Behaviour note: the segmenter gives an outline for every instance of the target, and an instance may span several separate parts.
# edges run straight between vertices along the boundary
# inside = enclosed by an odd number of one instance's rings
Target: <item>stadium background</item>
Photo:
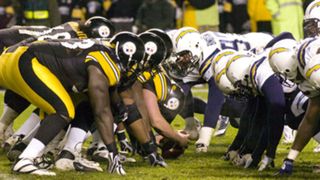
[[[238,34],[254,31],[261,31],[276,34],[272,26],[272,22],[276,20],[264,2],[264,0],[221,0],[217,1],[211,0],[145,0],[103,0],[2,0],[0,2],[0,28],[10,27],[14,25],[44,25],[52,27],[71,20],[78,20],[83,21],[88,18],[96,15],[100,15],[111,19],[116,25],[118,31],[127,30],[136,32],[140,32],[146,29],[155,27],[167,30],[177,28],[184,26],[192,26],[197,28],[201,31],[212,30],[223,32],[240,33]],[[259,179],[257,178],[273,179],[273,175],[277,169],[274,169],[259,173],[255,170],[247,170],[230,165],[229,162],[223,161],[221,157],[236,133],[236,129],[229,127],[225,136],[212,138],[211,146],[208,153],[200,154],[195,154],[195,149],[192,143],[182,157],[178,160],[168,160],[169,168],[164,169],[160,168],[151,168],[136,155],[138,162],[133,164],[125,164],[128,175],[124,179],[242,179]],[[312,169],[310,166],[318,163],[318,155],[312,152],[313,147],[317,144],[312,140],[307,147],[299,157],[295,167],[295,174],[289,179],[319,179],[320,175],[310,173]],[[102,173],[58,172],[54,179],[118,179],[119,176],[109,174],[105,172]],[[0,179],[35,179],[32,175],[17,175],[11,174],[9,161],[7,161],[5,156],[1,151],[0,158]],[[37,12],[37,4],[42,1],[50,4],[47,9],[49,15],[44,18],[40,18],[36,16],[29,17],[27,12]],[[278,149],[276,164],[277,168],[281,165],[281,161],[285,156],[288,151],[290,146],[281,144]],[[30,107],[28,111],[22,114],[14,125],[15,129],[19,127],[24,120],[28,117],[32,110]],[[206,99],[206,87],[199,87],[194,89],[195,95],[199,96]],[[182,129],[184,126],[183,121],[179,117],[173,122],[173,126],[177,129]],[[294,7],[303,10],[312,0],[297,0],[294,2],[300,2],[300,6]],[[165,9],[167,13],[163,14],[158,13],[162,11],[162,7],[170,7]],[[296,15],[294,12],[290,14],[284,14],[284,17],[289,17]],[[302,28],[302,22],[297,25],[297,29]],[[3,102],[3,94],[1,93],[1,102]],[[1,103],[0,109],[3,110],[3,103]],[[201,121],[203,116],[197,115]],[[154,20],[161,18],[162,21]],[[36,179],[42,179],[38,176]],[[45,179],[51,179],[46,176]],[[277,0],[280,2],[285,0]]]

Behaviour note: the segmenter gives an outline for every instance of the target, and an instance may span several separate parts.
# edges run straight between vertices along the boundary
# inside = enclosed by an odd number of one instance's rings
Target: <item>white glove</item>
[[[270,167],[274,167],[274,165],[273,158],[267,157],[269,156],[264,156],[264,157],[261,162],[259,167],[258,171],[262,171]]]
[[[251,154],[247,154],[243,155],[237,155],[232,162],[233,162],[234,165],[238,166],[242,166],[247,167],[251,164],[252,160],[252,158]]]
[[[229,151],[223,156],[223,159],[227,161],[231,161],[231,162],[237,157],[238,153],[237,151],[233,150]]]

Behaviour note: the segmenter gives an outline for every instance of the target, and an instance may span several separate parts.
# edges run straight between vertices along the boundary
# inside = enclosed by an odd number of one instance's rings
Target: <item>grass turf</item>
[[[58,175],[54,177],[40,177],[32,175],[11,174],[11,165],[2,151],[0,154],[0,179],[19,179],[23,180],[46,179],[62,179],[67,180],[72,179],[83,180],[88,179],[92,180],[99,179],[145,179],[143,180],[156,179],[166,180],[175,179],[274,179],[274,174],[279,168],[290,147],[291,146],[280,144],[278,148],[277,157],[275,162],[276,168],[262,172],[252,169],[246,169],[235,167],[228,162],[221,160],[221,156],[222,156],[235,135],[237,130],[229,126],[226,135],[219,137],[213,137],[211,143],[208,153],[202,154],[196,154],[195,151],[194,142],[190,143],[189,147],[186,151],[184,155],[177,160],[167,160],[169,167],[165,168],[156,167],[156,168],[151,167],[139,157],[135,156],[137,163],[130,163],[124,164],[127,174],[125,177],[123,177],[105,172],[97,173],[67,172],[55,171]],[[295,163],[294,172],[293,176],[283,178],[292,179],[320,179],[320,174],[316,174],[312,173],[312,166],[318,163],[318,159],[319,155],[312,152],[312,150],[317,144],[312,140],[301,154]],[[30,108],[20,116],[16,121],[14,127],[17,128],[28,116],[31,112],[33,108]],[[181,129],[184,127],[184,123],[182,119],[178,117],[172,124],[174,128]],[[205,93],[201,92],[196,93],[196,95],[205,98]],[[203,116],[197,115],[198,119],[203,119]],[[3,96],[1,93],[0,100],[2,102]],[[106,164],[102,164],[103,168],[106,169]],[[0,109],[2,110],[3,104],[1,103]]]

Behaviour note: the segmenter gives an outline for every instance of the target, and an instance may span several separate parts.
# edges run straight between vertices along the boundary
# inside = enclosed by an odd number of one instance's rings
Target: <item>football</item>
[[[181,147],[178,143],[174,142],[174,141],[167,138],[163,138],[160,142],[160,145],[159,145],[162,151],[162,154],[161,154],[164,159],[176,159],[178,158],[184,153],[185,149],[186,148]]]

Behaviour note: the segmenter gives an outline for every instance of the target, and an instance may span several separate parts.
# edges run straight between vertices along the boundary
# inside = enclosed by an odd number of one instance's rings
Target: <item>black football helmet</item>
[[[145,56],[144,60],[140,63],[142,69],[145,70],[149,68],[153,68],[157,66],[159,64],[165,59],[167,51],[164,41],[158,36],[156,34],[149,32],[145,32],[138,35],[142,40],[144,42],[145,50]]]
[[[138,65],[141,61],[143,61],[145,54],[145,47],[143,41],[136,35],[130,32],[125,31],[115,34],[110,40],[111,45],[113,45],[115,49],[115,52],[117,56],[120,61],[121,68],[123,73],[127,73],[131,71],[131,72],[136,70]]]
[[[155,28],[151,29],[150,29],[146,32],[151,32],[155,34],[161,38],[164,42],[166,46],[167,52],[166,57],[165,59],[169,58],[172,55],[173,51],[173,44],[171,39],[168,34],[163,31],[163,30]]]
[[[115,31],[115,28],[112,22],[105,18],[101,16],[94,16],[90,18],[84,23],[84,30],[88,37],[91,38],[110,38],[114,35]]]

